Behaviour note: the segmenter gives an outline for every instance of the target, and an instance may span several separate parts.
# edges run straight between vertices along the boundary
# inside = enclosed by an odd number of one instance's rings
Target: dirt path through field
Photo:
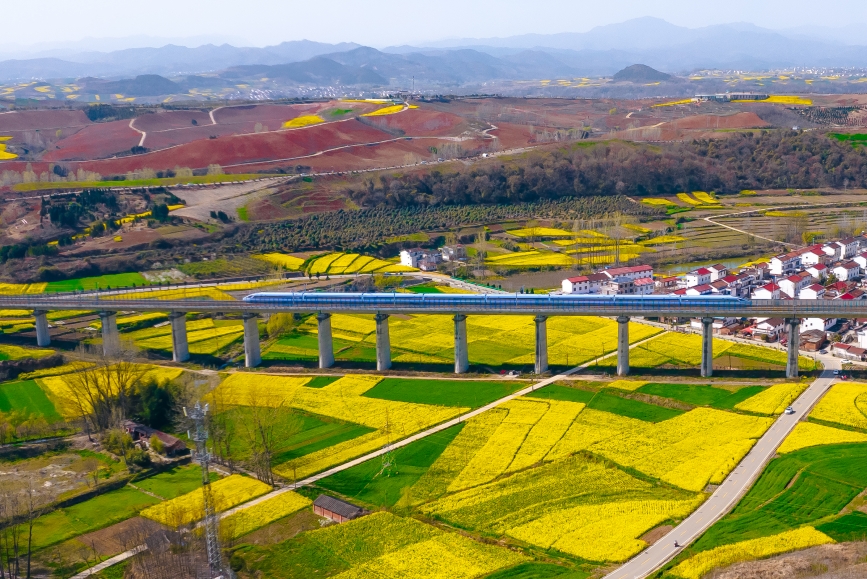
[[[269,194],[274,190],[271,188],[282,183],[273,181],[266,184],[259,182],[252,182],[208,188],[176,188],[172,191],[186,202],[186,207],[172,212],[173,216],[187,217],[203,221],[208,221],[211,212],[221,210],[233,217],[237,209],[258,198]]]

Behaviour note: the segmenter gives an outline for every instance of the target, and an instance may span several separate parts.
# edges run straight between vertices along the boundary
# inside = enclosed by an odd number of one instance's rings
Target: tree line
[[[552,150],[538,151],[514,161],[482,164],[454,172],[433,171],[400,175],[383,175],[366,181],[363,186],[346,190],[353,201],[364,207],[390,206],[394,207],[514,203],[574,197],[625,195],[646,196],[698,190],[734,193],[747,189],[772,189],[832,187],[867,187],[867,150],[846,145],[819,133],[792,131],[764,131],[759,133],[737,133],[726,139],[704,140],[657,145],[616,142],[583,143]]]
[[[243,228],[225,242],[235,246],[239,245],[247,250],[296,250],[304,248],[375,249],[396,237],[424,231],[446,231],[467,226],[533,218],[569,220],[596,217],[608,213],[619,212],[635,215],[657,216],[665,213],[660,209],[629,201],[626,197],[616,195],[612,197],[597,197],[550,199],[521,203],[430,205],[386,206],[350,211],[343,210],[306,216],[301,218]]]

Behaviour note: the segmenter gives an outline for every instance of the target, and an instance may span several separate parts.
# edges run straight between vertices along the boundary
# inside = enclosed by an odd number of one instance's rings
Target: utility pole
[[[184,408],[184,414],[195,422],[195,432],[192,436],[188,435],[196,444],[194,459],[201,465],[204,512],[204,524],[206,548],[208,560],[208,572],[204,577],[208,579],[227,579],[224,569],[221,550],[218,535],[218,520],[214,507],[214,502],[210,484],[209,469],[210,455],[207,450],[206,443],[208,435],[205,425],[205,419],[209,409],[208,403],[203,408],[199,402],[191,409]]]

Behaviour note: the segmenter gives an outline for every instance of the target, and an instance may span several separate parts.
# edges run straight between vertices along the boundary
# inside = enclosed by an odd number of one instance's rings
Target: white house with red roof
[[[710,269],[706,268],[698,268],[698,269],[691,271],[684,276],[685,284],[687,288],[696,286],[709,284],[712,280],[712,273]]]
[[[610,268],[598,272],[605,275],[611,280],[620,281],[624,280],[629,281],[633,281],[646,278],[652,279],[653,275],[653,268],[649,265],[640,265],[636,266],[630,266]]]
[[[862,269],[863,270],[867,269],[867,250],[855,256],[852,261],[857,262]]]
[[[808,267],[822,263],[828,260],[828,255],[823,250],[821,245],[815,245],[803,251],[801,255],[801,261],[802,267]]]
[[[567,294],[598,294],[602,292],[602,286],[609,281],[609,277],[601,272],[595,274],[578,276],[566,279],[562,281],[562,293]]]
[[[785,254],[778,255],[771,258],[770,263],[770,274],[777,276],[787,276],[794,273],[801,268],[801,253],[798,251]]]
[[[648,295],[653,293],[655,288],[655,281],[651,278],[641,278],[634,281],[634,291],[635,295]]]
[[[829,273],[829,269],[827,265],[821,263],[807,268],[806,272],[810,274],[814,279],[818,280],[823,281],[827,278]]]
[[[711,273],[711,282],[716,281],[724,277],[728,274],[728,269],[724,265],[720,264],[716,264],[707,268]]]
[[[845,245],[837,241],[825,243],[821,248],[828,257],[830,261],[837,261],[843,259],[845,254]]]
[[[799,295],[799,299],[810,299],[814,300],[819,299],[824,299],[826,291],[825,287],[819,284],[813,284],[806,287],[801,290]]]
[[[769,283],[753,290],[751,298],[755,299],[780,299],[780,287],[774,283]]]
[[[693,286],[685,289],[685,295],[690,296],[695,296],[708,295],[714,293],[714,289],[711,285],[707,284],[702,284],[704,285]]]
[[[860,278],[861,274],[861,267],[855,261],[847,261],[833,268],[832,272],[839,281],[851,281]]]
[[[792,297],[797,297],[802,289],[812,284],[814,280],[810,274],[806,272],[799,272],[777,282],[781,290]]]

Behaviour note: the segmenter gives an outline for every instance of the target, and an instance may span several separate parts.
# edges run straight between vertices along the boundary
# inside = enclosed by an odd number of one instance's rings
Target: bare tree
[[[107,355],[100,351],[81,350],[83,357],[89,358],[95,365],[87,369],[66,376],[69,401],[84,424],[88,434],[92,431],[100,432],[112,427],[129,415],[132,404],[132,399],[148,369],[143,365],[135,362],[135,352],[123,348],[118,354]]]
[[[282,404],[272,407],[254,405],[254,401],[250,400],[247,409],[249,413],[249,419],[241,422],[241,433],[250,450],[250,457],[247,462],[250,470],[262,481],[273,485],[274,479],[272,468],[272,462],[278,441],[278,433],[280,438],[287,438],[300,431],[302,426],[302,420]]]

